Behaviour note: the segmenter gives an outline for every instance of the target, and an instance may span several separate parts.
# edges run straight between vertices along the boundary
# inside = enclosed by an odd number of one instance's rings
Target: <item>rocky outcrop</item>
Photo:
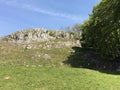
[[[7,42],[21,44],[19,45],[23,44],[23,47],[27,49],[35,48],[36,47],[41,46],[45,48],[54,46],[55,47],[70,46],[74,46],[76,45],[80,46],[80,42],[79,42],[78,38],[80,38],[80,34],[76,33],[67,32],[61,31],[54,31],[38,28],[33,28],[35,29],[30,29],[19,31],[10,35],[6,36],[1,38],[2,41]],[[30,43],[34,43],[32,42],[46,42],[46,46],[38,45],[38,46],[34,44],[34,45]],[[63,39],[62,40],[62,41],[59,40]],[[63,41],[66,40],[68,41]],[[53,41],[55,42],[52,42]]]
[[[52,31],[44,29],[38,28],[34,28],[36,29],[31,29],[20,31],[17,32],[7,36],[1,39],[5,40],[3,41],[11,42],[15,42],[20,43],[33,41],[42,42],[52,40],[63,38],[66,39],[74,39],[76,35],[74,33],[70,33],[62,31]]]
[[[62,41],[58,40],[60,41],[55,42],[57,41],[49,41],[42,43],[37,44],[39,43],[36,44],[34,43],[25,44],[21,46],[27,50],[28,49],[32,49],[32,48],[36,49],[37,48],[41,48],[49,50],[53,48],[53,47],[56,48],[70,47],[75,47],[73,46],[80,47],[81,47],[80,41],[79,40],[73,41],[72,40]],[[78,42],[79,42],[79,43],[78,44]]]

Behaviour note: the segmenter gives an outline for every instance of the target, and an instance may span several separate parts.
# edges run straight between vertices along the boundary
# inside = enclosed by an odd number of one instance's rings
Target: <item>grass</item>
[[[33,67],[15,66],[7,66],[5,67],[0,67],[0,90],[119,90],[120,88],[120,76],[114,75],[110,75],[87,69],[80,68],[82,69],[64,67]]]
[[[92,67],[95,67],[95,63],[93,64],[92,60],[90,60],[94,58],[87,58],[88,51],[86,54],[86,51],[76,48],[76,50],[74,49],[68,48],[62,47],[64,48],[53,48],[50,50],[45,49],[41,48],[35,49],[26,50],[22,49],[10,44],[0,44],[0,90],[120,90],[120,77],[119,73],[114,72],[97,70],[93,69],[89,69]],[[51,56],[51,59],[45,60],[41,56],[41,58],[37,56],[40,54],[47,54]],[[81,66],[82,64],[83,68],[77,68]],[[87,64],[90,63],[90,65]]]
[[[70,55],[73,50],[70,48],[65,48],[67,47],[61,48],[51,48],[50,50],[41,48],[39,48],[27,50],[24,49],[10,44],[11,45],[2,44],[4,45],[0,45],[1,46],[0,51],[1,51],[0,54],[0,65],[4,65],[2,66],[8,65],[6,66],[11,65],[23,65],[21,66],[26,65],[42,65],[46,66],[51,65],[55,64],[53,65],[58,65],[59,67],[60,63],[61,63],[65,60],[66,60],[69,55]],[[52,58],[48,60],[46,60],[44,59],[43,56],[44,55],[47,54]],[[40,55],[41,57],[38,56]]]

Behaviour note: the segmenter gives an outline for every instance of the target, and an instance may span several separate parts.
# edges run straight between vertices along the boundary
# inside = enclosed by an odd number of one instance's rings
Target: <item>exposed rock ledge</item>
[[[59,41],[60,39],[65,40],[69,40],[66,42],[67,41],[59,42],[55,43],[58,44],[62,46],[66,45],[67,46],[76,46],[74,45],[80,46],[79,37],[80,39],[80,33],[75,33],[60,31],[54,31],[38,28],[33,28],[35,29],[30,29],[19,31],[10,35],[6,36],[1,38],[1,41],[13,43],[22,44],[30,46],[31,43],[36,42],[45,42],[49,41],[49,45],[51,45],[50,42],[51,41],[53,40],[56,41],[54,40]]]

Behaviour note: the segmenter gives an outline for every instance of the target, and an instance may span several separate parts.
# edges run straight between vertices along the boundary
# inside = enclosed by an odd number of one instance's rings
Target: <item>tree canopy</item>
[[[120,0],[103,0],[93,8],[93,12],[92,13],[89,17],[89,20],[84,22],[84,23],[81,27],[83,31],[82,37],[82,41],[86,46],[95,48],[95,49],[101,53],[101,55],[105,56],[110,57],[113,59],[118,58],[120,57]]]

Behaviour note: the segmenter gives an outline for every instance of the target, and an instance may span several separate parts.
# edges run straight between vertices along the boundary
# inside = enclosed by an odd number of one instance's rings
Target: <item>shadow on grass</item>
[[[96,51],[91,48],[84,48],[76,47],[72,47],[73,51],[74,50],[68,58],[69,59],[63,62],[64,64],[68,64],[72,66],[72,67],[79,68],[86,68],[99,71],[103,73],[112,74],[120,75],[120,62],[113,60],[112,61],[101,57],[100,56],[99,54],[95,52]]]

